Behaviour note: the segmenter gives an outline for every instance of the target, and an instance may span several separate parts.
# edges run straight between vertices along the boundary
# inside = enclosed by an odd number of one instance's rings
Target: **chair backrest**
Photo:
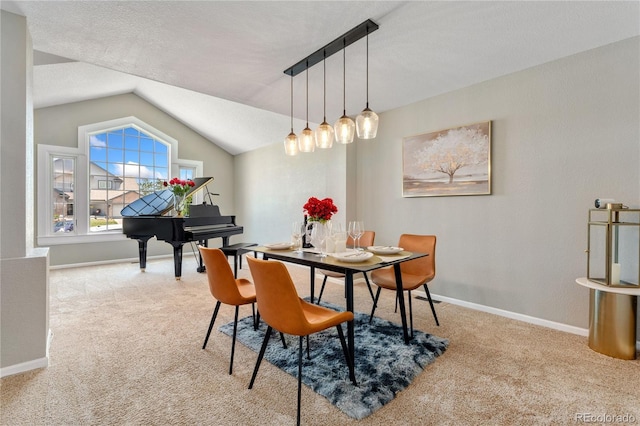
[[[429,280],[435,277],[436,270],[435,265],[436,243],[436,235],[425,235],[401,234],[399,241],[399,247],[402,247],[405,251],[415,252],[428,253],[428,256],[413,260],[401,263],[401,272],[409,274],[422,276]]]
[[[374,245],[375,235],[375,231],[364,231],[363,235],[360,238],[360,247],[366,248],[366,247]],[[348,245],[346,246],[354,246],[355,242],[351,236],[348,236],[346,244]]]
[[[239,291],[233,272],[225,255],[219,248],[210,248],[198,246],[205,266],[208,279],[210,292],[214,298],[223,303],[231,305],[236,305],[241,304],[243,299]]]
[[[246,257],[250,268],[256,290],[256,298],[259,312],[262,319],[269,325],[280,332],[293,335],[303,336],[308,334],[308,323],[303,311],[300,298],[288,271],[283,263],[278,261],[257,259],[250,257]]]

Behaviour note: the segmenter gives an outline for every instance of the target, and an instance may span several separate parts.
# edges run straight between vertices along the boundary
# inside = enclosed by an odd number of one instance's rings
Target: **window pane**
[[[106,154],[107,152],[105,148],[103,147],[92,146],[90,149],[90,156],[93,162],[94,161],[106,161]]]
[[[154,157],[156,167],[168,167],[168,158],[166,153],[162,154],[160,154],[156,153]]]
[[[139,148],[139,139],[137,135],[135,136],[134,136],[129,135],[125,136],[125,148],[131,150],[136,150],[136,152]]]
[[[168,153],[168,146],[163,143],[159,141],[155,141],[155,152],[161,154],[162,154],[166,157]]]
[[[118,130],[120,131],[113,131],[108,133],[107,136],[107,143],[110,148],[122,148],[124,147],[123,142],[123,134],[122,130]]]
[[[125,150],[124,153],[125,156],[124,161],[126,163],[132,163],[139,164],[140,162],[140,156],[139,151]]]
[[[154,157],[153,153],[145,152],[140,152],[140,163],[141,165],[149,167],[153,167],[154,163]]]
[[[73,191],[75,183],[75,159],[62,157],[54,156],[51,164],[53,188],[53,210],[54,214],[52,226],[52,232],[61,234],[74,232],[74,193]]]
[[[109,147],[107,153],[107,161],[110,163],[123,163],[124,159],[124,151],[121,149],[113,149],[109,144]]]
[[[140,140],[140,147],[141,151],[153,152],[154,150],[154,143],[153,139],[147,138],[142,137]]]

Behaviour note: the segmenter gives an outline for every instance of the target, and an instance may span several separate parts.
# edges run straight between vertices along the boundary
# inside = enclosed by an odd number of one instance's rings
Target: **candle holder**
[[[587,279],[611,287],[627,287],[640,285],[640,209],[629,209],[620,204],[608,204],[606,209],[589,209],[587,260]]]

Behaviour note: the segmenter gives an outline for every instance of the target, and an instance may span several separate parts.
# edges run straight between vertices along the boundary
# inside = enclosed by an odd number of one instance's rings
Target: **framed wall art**
[[[446,196],[471,195],[486,195],[491,194],[491,121],[487,121],[403,138],[403,197]]]

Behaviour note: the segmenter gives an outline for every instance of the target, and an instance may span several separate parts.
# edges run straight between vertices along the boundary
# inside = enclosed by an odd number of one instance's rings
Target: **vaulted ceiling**
[[[2,1],[1,8],[26,17],[35,52],[33,104],[37,108],[132,92],[191,127],[233,155],[281,141],[289,131],[290,79],[282,71],[369,18],[381,27],[369,36],[369,97],[371,109],[382,112],[614,42],[640,35],[640,4],[636,1],[559,1],[553,2],[453,1]],[[366,95],[366,45],[363,39],[346,48],[346,112],[353,117],[364,108]],[[343,56],[337,53],[326,60],[326,118],[331,124],[342,114],[343,88]],[[323,67],[320,63],[309,70],[309,123],[320,123],[323,117]],[[295,132],[304,127],[306,81],[304,72],[294,79]]]

